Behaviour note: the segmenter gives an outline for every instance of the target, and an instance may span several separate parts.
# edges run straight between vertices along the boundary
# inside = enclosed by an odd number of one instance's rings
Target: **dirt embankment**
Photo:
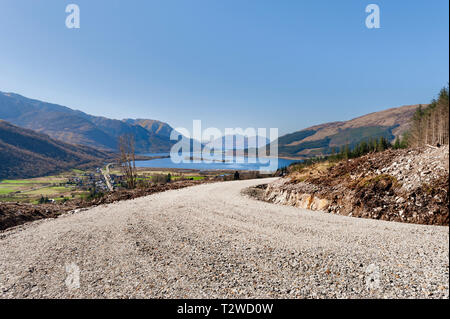
[[[64,213],[78,209],[81,209],[104,204],[107,204],[119,201],[132,199],[157,193],[173,189],[177,189],[208,182],[201,180],[185,180],[162,184],[156,184],[148,187],[131,190],[119,190],[108,193],[104,196],[87,201],[85,200],[71,200],[64,203],[42,204],[14,203],[0,203],[0,231],[35,220],[47,218],[55,218]]]
[[[289,205],[315,210],[321,210],[336,214],[350,216],[420,224],[449,225],[448,193],[449,183],[449,147],[400,150],[390,150],[380,153],[372,153],[359,158],[340,162],[334,165],[330,164],[320,164],[291,173],[288,177],[269,184],[265,190],[252,190],[263,200],[280,204]]]

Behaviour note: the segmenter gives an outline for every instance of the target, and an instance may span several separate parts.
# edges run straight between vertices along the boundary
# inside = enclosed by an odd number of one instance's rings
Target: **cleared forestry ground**
[[[205,184],[96,207],[54,219],[41,220],[5,231],[0,233],[0,298],[243,298],[399,298],[410,297],[433,298],[449,298],[449,227],[428,226],[346,217],[258,201],[241,194],[242,190],[248,187],[271,182],[274,178]],[[79,273],[79,287],[75,284]]]

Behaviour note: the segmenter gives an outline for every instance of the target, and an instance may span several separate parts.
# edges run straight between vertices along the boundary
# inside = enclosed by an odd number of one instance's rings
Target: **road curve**
[[[449,298],[449,228],[396,223],[346,217],[256,201],[241,194],[243,188],[270,181],[266,179],[205,184],[94,208],[52,219],[38,221],[0,233],[0,298],[244,298],[393,298],[406,297]]]
[[[105,167],[104,171],[102,168],[101,171],[102,175],[104,176],[105,182],[110,192],[114,190],[112,185],[111,182],[110,172],[109,169],[110,165],[115,164],[113,163],[108,163]]]

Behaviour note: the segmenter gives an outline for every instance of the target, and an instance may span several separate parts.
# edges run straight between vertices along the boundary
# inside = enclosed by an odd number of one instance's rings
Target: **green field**
[[[75,189],[71,187],[56,186],[52,186],[50,187],[46,187],[24,192],[21,192],[22,195],[42,195],[47,196],[52,195],[56,195],[69,192]]]
[[[45,182],[34,181],[36,180],[30,179],[28,180],[4,180],[0,182],[0,185],[9,185],[7,184],[15,185],[30,184],[43,183]]]
[[[67,175],[74,176],[77,172],[70,172],[66,175],[62,174],[57,176],[49,176],[29,179],[7,180],[0,181],[0,201],[4,202],[11,201],[21,201],[19,202],[28,201],[33,202],[42,196],[53,197],[59,197],[63,195],[71,195],[67,193],[74,191],[75,189],[71,187],[59,186],[65,184],[68,180]]]
[[[171,180],[175,181],[176,180],[183,179],[181,178],[188,179],[197,180],[201,180],[205,179],[205,176],[188,176],[182,175],[184,176],[175,175],[171,175]],[[156,176],[153,176],[149,175],[151,176],[142,177],[138,177],[137,180],[146,181],[152,181],[152,179]],[[166,174],[162,174],[160,175],[166,176]]]
[[[56,184],[65,183],[68,179],[63,177],[50,176],[48,177],[43,177],[30,179],[10,180],[6,180],[0,181],[0,194],[5,194],[13,192],[23,191],[30,190],[47,185],[52,185]]]
[[[0,202],[21,202],[25,200],[19,199],[16,197],[0,197]]]
[[[63,183],[67,181],[67,178],[61,175],[62,176],[53,176],[41,177],[29,179],[6,180],[4,180],[0,181],[0,186],[5,185],[14,185],[35,184],[44,184],[59,183]]]
[[[0,195],[8,194],[16,191],[17,190],[13,187],[11,187],[0,185]]]
[[[197,180],[201,180],[205,179],[205,176],[172,176],[172,180],[176,180],[181,178],[188,179]]]
[[[21,202],[38,203],[42,196],[56,201],[69,200],[75,198],[79,198],[86,197],[90,190],[90,182],[86,182],[90,174],[95,174],[99,178],[99,174],[94,171],[86,171],[75,169],[71,170],[58,175],[27,179],[7,180],[0,181],[0,202]],[[158,183],[160,179],[165,180],[170,172],[172,182],[182,179],[201,180],[207,178],[195,172],[190,172],[186,173],[151,169],[153,170],[140,170],[139,175],[137,179],[147,184]],[[72,181],[76,177],[80,181],[84,181],[81,187],[74,184],[68,184],[69,180]],[[122,175],[119,170],[110,170],[118,175]]]

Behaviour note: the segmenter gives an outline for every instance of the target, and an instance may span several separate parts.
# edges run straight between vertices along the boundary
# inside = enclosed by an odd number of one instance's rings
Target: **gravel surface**
[[[263,179],[206,184],[97,207],[53,219],[41,220],[0,233],[0,297],[5,298],[270,298],[449,298],[449,227],[415,225],[339,216],[257,201],[240,194],[243,188],[273,181],[273,179]]]

